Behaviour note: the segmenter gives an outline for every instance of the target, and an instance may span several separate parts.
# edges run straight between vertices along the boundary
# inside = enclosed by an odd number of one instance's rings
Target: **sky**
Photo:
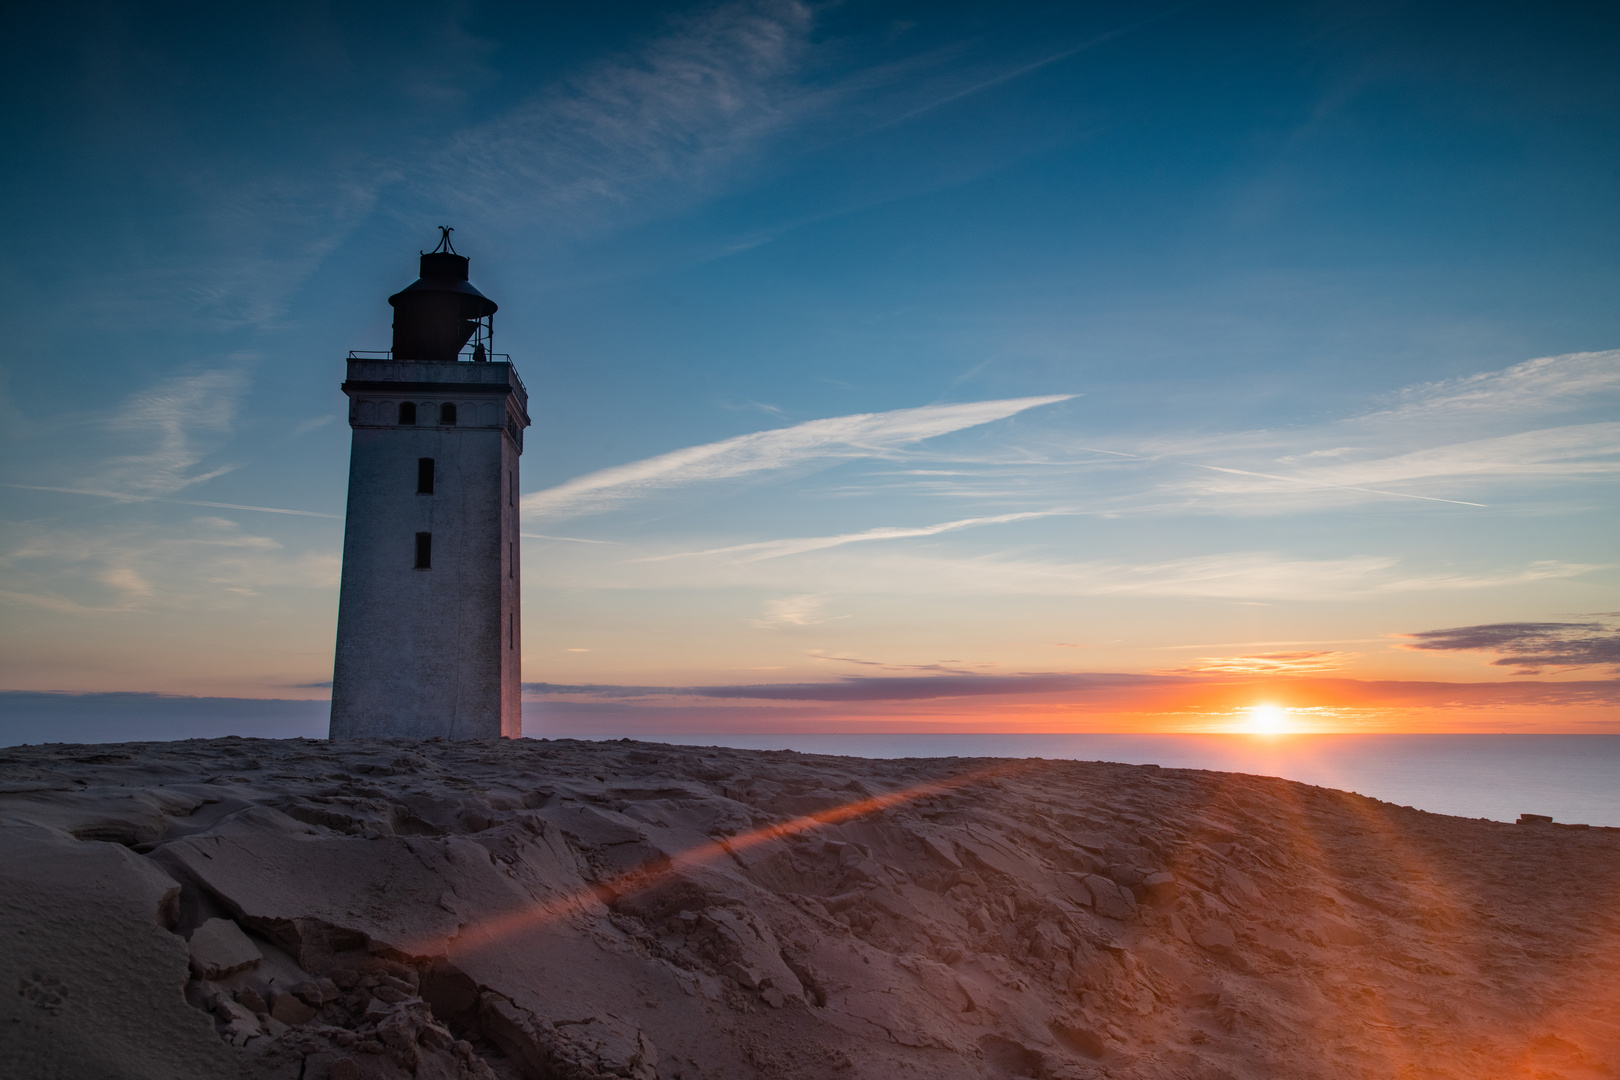
[[[7,7],[4,128],[8,255],[0,282],[0,706],[257,716],[278,700],[307,728],[330,688],[349,446],[341,384],[347,350],[388,348],[391,295],[448,224],[532,397],[522,468],[525,722],[528,733],[1097,731],[1620,732],[1620,199],[1620,15],[1593,4],[728,2],[692,4],[82,4]]]

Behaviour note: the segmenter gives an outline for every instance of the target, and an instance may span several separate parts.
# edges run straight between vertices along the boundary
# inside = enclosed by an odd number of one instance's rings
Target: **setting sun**
[[[1276,706],[1263,704],[1252,706],[1248,709],[1248,717],[1243,729],[1251,734],[1272,735],[1289,733],[1292,729],[1288,710]]]

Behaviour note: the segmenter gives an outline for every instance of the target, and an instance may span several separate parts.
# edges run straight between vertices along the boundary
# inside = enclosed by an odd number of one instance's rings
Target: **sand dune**
[[[634,1078],[883,1078],[1588,1077],[1620,1077],[1620,831],[1452,819],[1282,779],[1095,763],[947,759],[886,761],[623,742],[223,741],[19,748],[0,751],[0,976],[0,1055],[6,1075],[29,1078]]]

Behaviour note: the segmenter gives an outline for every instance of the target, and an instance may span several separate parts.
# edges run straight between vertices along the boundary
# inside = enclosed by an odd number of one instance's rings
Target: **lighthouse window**
[[[509,612],[509,624],[508,629],[509,649],[515,648],[515,615]]]
[[[508,578],[515,578],[515,552],[513,542],[508,541]]]
[[[415,425],[417,421],[417,408],[415,402],[401,402],[398,408],[398,424],[403,425]]]
[[[457,424],[457,406],[453,403],[445,403],[440,406],[440,425],[453,426]]]
[[[418,458],[417,494],[434,494],[434,458]]]
[[[417,532],[415,536],[415,569],[427,570],[431,568],[432,533],[427,532]]]

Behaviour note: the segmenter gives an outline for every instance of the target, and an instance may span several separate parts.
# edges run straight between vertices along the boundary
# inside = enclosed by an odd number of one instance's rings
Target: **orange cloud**
[[[1243,656],[1198,658],[1187,667],[1169,670],[1170,674],[1265,675],[1295,675],[1337,670],[1360,654],[1335,651],[1298,651],[1265,653]]]
[[[1620,680],[1451,682],[1379,681],[1291,674],[1205,675],[1079,675],[883,677],[832,682],[684,688],[555,686],[531,685],[529,730],[539,733],[859,732],[1154,732],[1231,730],[1250,707],[1260,703],[1290,710],[1302,731],[1620,731]]]

